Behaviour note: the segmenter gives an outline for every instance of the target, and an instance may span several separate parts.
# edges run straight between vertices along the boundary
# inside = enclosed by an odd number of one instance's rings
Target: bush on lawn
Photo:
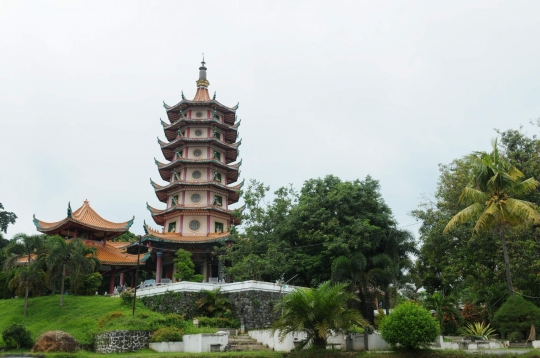
[[[14,323],[6,328],[2,333],[2,338],[6,344],[8,348],[29,348],[33,346],[33,342],[30,331],[25,328],[22,324]]]
[[[184,331],[178,328],[174,327],[167,327],[159,329],[153,333],[150,339],[150,342],[182,342],[182,336],[184,335]]]
[[[506,334],[515,333],[512,338],[517,339],[521,336],[528,337],[530,328],[533,323],[536,327],[540,327],[540,308],[531,302],[518,295],[514,295],[509,297],[507,300],[494,315],[494,325],[501,333]]]
[[[384,340],[389,343],[394,347],[399,347],[407,349],[416,349],[427,346],[435,340],[439,333],[439,329],[437,323],[429,311],[411,302],[407,302],[396,307],[392,313],[384,318],[379,327]]]

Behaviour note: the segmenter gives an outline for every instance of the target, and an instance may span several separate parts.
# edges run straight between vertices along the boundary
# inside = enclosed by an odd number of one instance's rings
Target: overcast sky
[[[156,137],[165,140],[159,118],[167,118],[161,101],[173,106],[181,100],[181,90],[190,100],[195,93],[202,52],[206,55],[210,93],[217,91],[217,100],[231,107],[240,101],[242,178],[262,180],[274,190],[291,182],[299,189],[305,180],[332,174],[349,181],[370,175],[381,182],[382,194],[401,226],[416,223],[408,214],[420,204],[421,196],[434,194],[440,163],[447,163],[474,150],[488,150],[496,129],[518,129],[521,124],[528,133],[536,132],[527,122],[540,116],[540,2],[534,1],[306,1],[26,1],[0,1],[0,203],[20,218],[8,230],[8,238],[17,232],[36,233],[31,215],[48,222],[64,219],[69,200],[75,210],[87,198],[98,213],[113,222],[136,218],[132,231],[141,235],[143,220],[153,223],[145,203],[161,208],[148,179],[161,183],[153,158],[164,161]]]

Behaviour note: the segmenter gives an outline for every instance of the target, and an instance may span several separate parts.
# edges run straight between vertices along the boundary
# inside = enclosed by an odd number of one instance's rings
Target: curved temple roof
[[[45,233],[49,233],[57,230],[72,223],[94,230],[112,232],[127,232],[133,223],[134,217],[130,220],[125,222],[117,223],[109,221],[103,218],[95,211],[91,207],[87,199],[85,200],[82,206],[72,213],[70,204],[68,204],[68,216],[64,219],[60,221],[50,223],[39,220],[34,217],[34,223],[38,231]]]
[[[191,243],[193,244],[202,243],[219,242],[224,241],[228,238],[229,234],[228,232],[222,233],[211,233],[207,235],[191,236],[183,236],[179,233],[163,233],[153,229],[145,223],[144,227],[146,234],[142,240],[145,241],[149,240],[152,241],[159,241],[179,243]]]

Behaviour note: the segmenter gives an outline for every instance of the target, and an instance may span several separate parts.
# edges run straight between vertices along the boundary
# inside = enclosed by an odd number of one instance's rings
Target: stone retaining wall
[[[149,339],[153,331],[136,331],[122,330],[120,331],[114,331],[96,334],[95,339],[95,351],[98,353],[122,353],[135,351],[144,348],[148,348],[149,344]]]
[[[284,293],[264,291],[260,290],[247,290],[238,292],[223,292],[223,295],[227,297],[231,300],[232,306],[233,317],[239,320],[244,319],[245,329],[267,328],[270,327],[273,321],[279,317],[274,312],[274,306]],[[187,318],[191,318],[197,316],[197,314],[195,302],[204,296],[199,292],[174,292],[168,291],[163,294],[141,297],[141,301],[151,310],[165,314],[172,313],[182,314]]]

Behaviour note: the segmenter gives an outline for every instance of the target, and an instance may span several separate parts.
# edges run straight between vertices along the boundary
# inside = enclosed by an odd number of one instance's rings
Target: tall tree
[[[459,202],[468,206],[452,217],[443,231],[447,233],[460,224],[475,220],[474,231],[478,233],[494,230],[497,234],[502,245],[508,288],[512,296],[515,292],[512,282],[505,232],[509,228],[540,223],[540,218],[535,204],[518,198],[535,190],[540,184],[533,178],[524,179],[524,174],[501,155],[495,139],[492,152],[475,152],[465,158],[471,169],[471,183],[463,189]]]
[[[44,236],[42,235],[28,235],[21,233],[14,236],[6,248],[7,259],[5,261],[6,270],[10,270],[16,267],[18,263],[21,259],[25,259],[27,265],[31,267],[37,254],[37,250],[43,246]],[[21,288],[24,287],[24,295],[25,299],[24,308],[24,316],[27,316],[28,298],[29,292],[33,286],[33,279],[32,275],[37,275],[41,271],[33,268],[28,268],[20,271],[16,274],[18,285],[10,284],[10,288],[15,287]]]
[[[173,261],[175,262],[176,270],[174,277],[181,281],[200,282],[204,279],[204,276],[200,274],[195,274],[195,266],[191,258],[192,256],[191,252],[187,251],[183,249],[179,249],[175,255],[176,257]]]
[[[59,236],[53,236],[49,238],[48,246],[49,245],[46,261],[49,271],[59,273],[61,280],[60,306],[63,306],[63,300],[65,288],[65,282],[66,272],[69,272],[70,284],[73,291],[77,293],[78,288],[82,286],[82,281],[85,275],[92,273],[95,269],[99,268],[99,260],[95,257],[96,252],[95,248],[85,246],[83,242],[78,239],[66,240]]]
[[[7,228],[9,224],[14,224],[17,218],[17,216],[12,212],[5,211],[3,210],[4,208],[2,204],[0,202],[0,231],[2,231],[7,234]]]

